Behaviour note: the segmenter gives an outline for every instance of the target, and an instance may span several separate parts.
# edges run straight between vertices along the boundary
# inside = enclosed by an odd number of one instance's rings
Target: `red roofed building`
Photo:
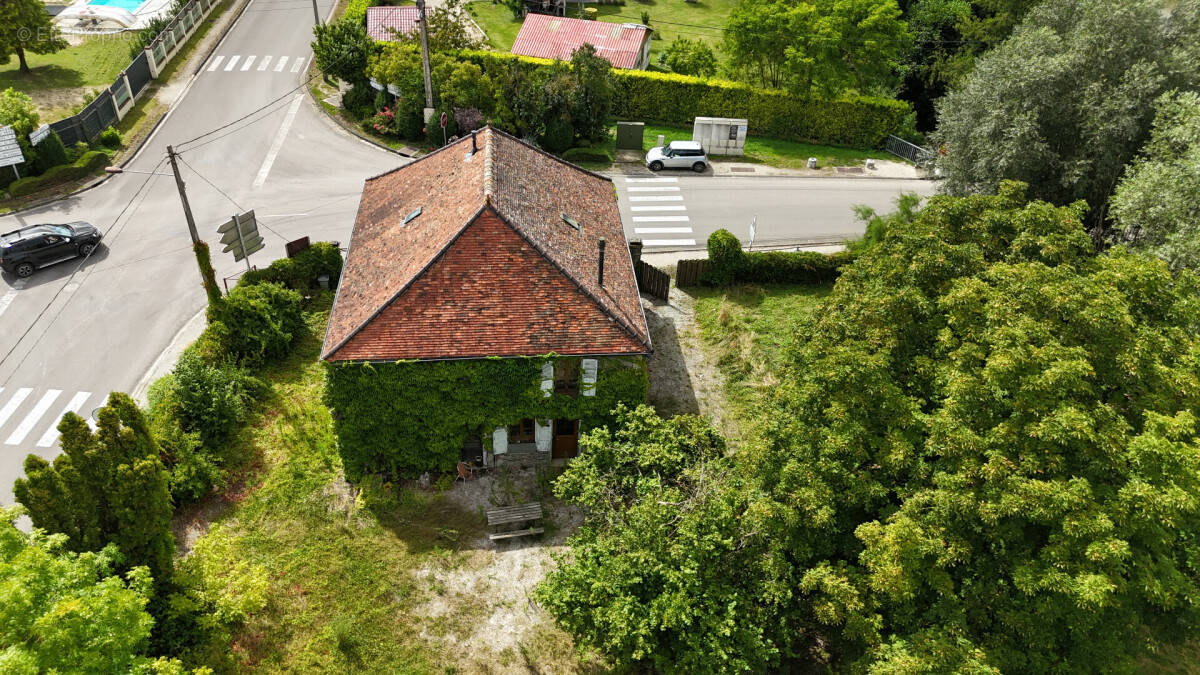
[[[511,50],[513,54],[552,59],[569,60],[574,52],[585,43],[594,45],[598,55],[608,60],[614,67],[628,69],[645,69],[649,65],[651,45],[650,41],[651,29],[639,23],[619,24],[599,21],[578,19],[542,14],[528,14],[524,21]]]
[[[357,415],[357,419],[336,422],[348,474],[443,469],[461,458],[490,461],[493,455],[526,450],[573,456],[579,428],[603,422],[617,402],[640,403],[645,399],[645,356],[651,352],[651,341],[611,181],[545,153],[489,126],[414,162],[366,181],[321,356],[330,365],[329,400],[336,413]],[[429,461],[399,460],[359,436],[365,426],[410,450],[414,443],[430,443]],[[476,405],[459,389],[463,371],[496,373]],[[365,376],[374,388],[389,387],[384,410],[357,411]],[[406,412],[417,408],[448,410],[463,404],[462,418],[404,420]],[[609,389],[606,381],[627,383]],[[492,390],[510,387],[503,397]]]
[[[419,31],[419,12],[416,6],[376,6],[367,8],[366,17],[366,28],[368,35],[372,40],[386,42],[395,41],[399,36]]]

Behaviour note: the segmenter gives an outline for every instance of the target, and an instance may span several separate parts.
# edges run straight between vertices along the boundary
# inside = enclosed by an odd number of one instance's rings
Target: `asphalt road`
[[[928,196],[936,192],[936,182],[922,180],[867,178],[758,176],[754,177],[722,177],[665,172],[647,173],[614,177],[627,236],[642,239],[647,252],[705,247],[708,236],[716,229],[726,228],[747,244],[751,220],[755,221],[755,246],[839,241],[862,234],[864,225],[855,218],[852,207],[863,203],[881,213],[893,210],[896,197],[906,191]]]
[[[26,281],[0,274],[0,505],[12,502],[11,486],[29,452],[50,458],[58,453],[55,425],[66,409],[88,416],[113,390],[131,392],[185,324],[203,310],[205,302],[174,182],[170,177],[136,172],[166,173],[165,146],[172,143],[182,154],[182,170],[201,238],[216,244],[216,227],[238,211],[255,209],[267,247],[253,258],[261,265],[283,255],[283,243],[299,237],[347,242],[364,179],[407,161],[342,132],[311,104],[301,85],[309,58],[312,12],[310,0],[252,0],[244,14],[190,83],[156,133],[122,174],[87,192],[33,211],[0,218],[0,232],[39,222],[89,221],[106,233],[104,244],[86,263],[71,262],[40,270]],[[741,236],[756,213],[759,242],[767,238],[805,239],[858,232],[859,227],[850,214],[851,205],[863,202],[884,210],[901,190],[929,191],[933,186],[923,182],[850,179],[730,178],[682,175],[674,181],[636,182],[615,178],[629,235],[647,239],[648,250],[664,248],[650,239],[694,239],[700,246],[715,227],[727,227]],[[214,246],[214,265],[220,278],[234,275],[246,268]],[[653,235],[640,229],[687,228]],[[319,0],[322,17],[328,13],[331,0]],[[674,190],[634,190],[630,187],[678,187]],[[681,197],[664,200],[639,199],[654,196]],[[246,121],[235,121],[266,106]]]
[[[0,278],[0,504],[12,503],[11,487],[28,452],[50,457],[58,453],[54,425],[67,408],[88,415],[112,390],[131,391],[184,324],[204,308],[204,298],[174,182],[170,177],[125,173],[73,198],[37,210],[0,218],[0,232],[39,222],[89,221],[107,233],[102,247],[83,265],[72,261],[39,271],[24,281],[6,274]],[[261,265],[283,255],[283,242],[307,235],[314,240],[347,240],[364,179],[408,161],[369,145],[337,128],[313,106],[301,85],[311,52],[312,5],[308,0],[253,0],[128,170],[170,172],[164,161],[166,144],[176,145],[186,165],[181,166],[201,238],[217,245],[216,227],[236,212],[254,208],[261,218],[266,248],[252,258]],[[217,246],[213,250],[218,278],[246,269]],[[184,142],[279,99],[248,123],[239,123],[191,144]],[[330,10],[329,0],[320,0],[322,17]]]

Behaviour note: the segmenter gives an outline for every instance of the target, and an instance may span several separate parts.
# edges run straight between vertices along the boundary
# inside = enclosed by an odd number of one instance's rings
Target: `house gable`
[[[526,356],[554,352],[562,354],[638,354],[649,350],[597,302],[488,205],[410,285],[337,349],[325,357],[330,361],[479,358],[491,356]]]

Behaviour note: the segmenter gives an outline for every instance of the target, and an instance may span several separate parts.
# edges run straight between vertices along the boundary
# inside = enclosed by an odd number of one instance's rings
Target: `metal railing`
[[[933,150],[919,146],[893,135],[889,135],[886,140],[885,150],[890,153],[905,159],[919,166],[930,164],[936,158],[936,154]]]

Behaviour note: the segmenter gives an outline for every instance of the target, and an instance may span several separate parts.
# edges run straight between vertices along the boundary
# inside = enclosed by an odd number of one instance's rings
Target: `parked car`
[[[102,238],[101,231],[86,222],[74,222],[67,224],[44,224],[32,225],[0,235],[0,266],[6,271],[19,277],[29,277],[36,269],[79,257],[86,257],[92,252]]]
[[[651,171],[658,171],[665,168],[690,168],[698,173],[704,171],[708,164],[707,156],[700,142],[696,141],[673,141],[666,145],[652,148],[646,155],[645,164]]]

